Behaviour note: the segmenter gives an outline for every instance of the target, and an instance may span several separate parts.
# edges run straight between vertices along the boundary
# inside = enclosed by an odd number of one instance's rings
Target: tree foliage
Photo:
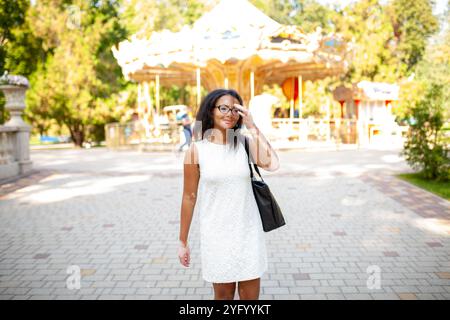
[[[135,93],[135,85],[124,80],[120,68],[112,55],[111,46],[135,34],[139,37],[149,37],[153,31],[165,29],[177,31],[184,25],[191,25],[205,12],[217,4],[218,0],[47,0],[36,0],[32,6],[28,0],[0,0],[0,73],[6,69],[11,73],[29,76],[32,88],[28,91],[26,117],[38,132],[43,133],[56,124],[67,129],[76,143],[80,145],[85,138],[101,140],[102,136],[100,129],[105,122],[126,119],[129,110],[134,109]],[[430,45],[428,40],[438,29],[438,21],[432,13],[433,0],[393,0],[389,1],[373,0],[358,0],[345,7],[323,5],[315,0],[250,0],[255,6],[280,23],[298,25],[306,33],[313,32],[320,26],[323,34],[334,33],[340,34],[354,50],[348,61],[349,69],[340,79],[328,79],[309,84],[307,94],[329,96],[330,88],[339,83],[349,84],[363,80],[401,83],[404,89],[410,87],[405,100],[418,101],[425,90],[422,79],[432,79],[435,84],[449,83],[449,34]],[[161,97],[165,103],[190,100],[189,90],[173,87],[161,88]],[[305,113],[323,114],[323,102],[318,99],[305,106]],[[443,88],[444,104],[449,101],[448,86]],[[412,105],[395,110],[405,116]],[[128,103],[128,110],[121,108]],[[415,80],[407,82],[408,77]]]
[[[29,19],[37,38],[42,39],[44,49],[52,52],[36,73],[31,76],[31,88],[28,93],[26,116],[33,121],[41,122],[41,130],[44,126],[45,120],[53,119],[61,126],[65,126],[68,130],[72,139],[77,146],[81,146],[87,137],[93,140],[99,140],[98,134],[89,134],[97,132],[94,127],[112,120],[114,106],[109,100],[118,92],[124,88],[125,82],[121,76],[121,71],[111,52],[110,47],[115,43],[124,39],[127,34],[125,29],[120,25],[118,17],[118,4],[114,1],[92,1],[88,2],[81,0],[74,1],[46,0],[38,2],[29,12]]]
[[[412,121],[404,147],[403,154],[408,162],[412,167],[422,171],[424,178],[446,180],[450,179],[450,160],[449,137],[446,137],[443,128],[445,120],[443,107],[444,103],[443,85],[430,84],[427,88],[423,97],[413,107],[411,111]]]

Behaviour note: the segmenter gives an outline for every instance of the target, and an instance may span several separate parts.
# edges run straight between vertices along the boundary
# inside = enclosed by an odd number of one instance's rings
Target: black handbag
[[[254,169],[258,174],[261,179],[261,181],[257,179],[254,175],[252,168],[250,164],[250,159],[249,148],[247,138],[243,138],[245,139],[245,150],[249,159],[248,164],[249,164],[251,181],[253,191],[257,205],[259,210],[264,231],[267,232],[278,228],[286,224],[280,208],[270,190],[268,186],[264,181],[260,173],[257,165],[253,162]]]

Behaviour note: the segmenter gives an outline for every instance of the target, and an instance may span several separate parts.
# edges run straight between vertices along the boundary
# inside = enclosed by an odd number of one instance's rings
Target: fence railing
[[[271,141],[278,140],[308,142],[324,142],[348,144],[363,144],[370,143],[374,137],[383,132],[382,134],[403,135],[404,128],[396,126],[392,127],[379,125],[381,124],[366,123],[352,119],[306,119],[274,118],[272,121],[272,128],[265,133]],[[168,124],[159,128],[159,132],[148,133],[140,122],[136,122],[123,124],[113,123],[106,125],[106,143],[109,148],[116,148],[144,144],[174,145],[180,143],[181,127],[177,124]]]
[[[271,139],[277,139],[298,140],[303,142],[312,141],[319,141],[340,143],[347,144],[368,144],[380,136],[393,139],[400,138],[404,136],[407,130],[407,126],[399,126],[394,123],[388,123],[384,124],[368,122],[352,119],[303,119],[275,118],[272,121]]]
[[[147,131],[143,124],[138,121],[123,124],[117,123],[110,123],[105,126],[105,130],[106,144],[108,148],[137,147],[146,144],[164,145],[171,146],[180,143],[180,136],[181,128],[176,124],[171,124],[162,126],[156,131]]]

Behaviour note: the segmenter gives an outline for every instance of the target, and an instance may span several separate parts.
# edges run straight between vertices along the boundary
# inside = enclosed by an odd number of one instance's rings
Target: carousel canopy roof
[[[354,99],[371,100],[399,100],[399,86],[395,84],[376,82],[371,82],[365,80],[352,85],[352,89],[344,86],[339,86],[335,89],[333,93],[335,100],[340,101],[346,101]]]
[[[211,61],[217,61],[222,64],[258,57],[261,66],[265,63],[270,63],[270,69],[276,68],[275,61],[280,66],[289,62],[293,63],[326,64],[328,69],[331,65],[342,63],[342,52],[343,44],[335,38],[329,37],[322,37],[320,29],[313,34],[305,35],[298,26],[286,26],[280,24],[264,14],[246,0],[221,0],[219,4],[195,22],[192,27],[184,26],[180,32],[171,32],[167,30],[152,33],[149,39],[138,39],[135,35],[129,40],[119,43],[117,47],[112,48],[114,55],[122,69],[126,78],[133,78],[133,74],[148,68],[154,74],[163,74],[170,78],[187,72],[192,77],[192,67],[205,67]]]
[[[357,84],[357,88],[361,91],[363,98],[370,100],[398,100],[399,96],[399,86],[395,84],[384,83],[364,81],[362,81]]]

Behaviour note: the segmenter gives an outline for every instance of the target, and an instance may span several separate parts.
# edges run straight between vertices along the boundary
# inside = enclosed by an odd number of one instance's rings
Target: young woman
[[[244,138],[240,131],[242,124],[251,132],[248,138],[250,154],[253,160],[259,167],[269,171],[276,171],[279,166],[278,156],[254,123],[251,114],[243,105],[242,99],[235,90],[218,89],[209,93],[202,102],[196,118],[194,133],[195,140],[186,152],[184,162],[184,189],[182,198],[178,255],[182,265],[188,267],[190,263],[190,251],[188,243],[189,230],[195,207],[198,212],[200,220],[200,237],[202,276],[204,280],[213,284],[215,300],[233,300],[237,285],[240,300],[255,300],[259,298],[260,280],[268,265],[266,247],[262,223],[252,189],[247,155],[244,146]]]

